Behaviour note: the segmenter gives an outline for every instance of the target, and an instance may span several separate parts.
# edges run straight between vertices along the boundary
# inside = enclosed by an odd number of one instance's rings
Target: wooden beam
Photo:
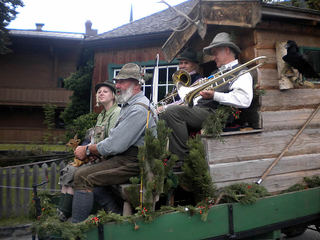
[[[251,28],[255,27],[258,22],[260,21],[261,17],[261,9],[259,1],[202,1],[202,14],[205,19],[207,24],[220,25],[232,26],[247,27]]]
[[[282,110],[297,109],[302,108],[306,106],[318,105],[320,102],[320,89],[291,89],[283,91],[275,90],[265,90],[265,94],[261,96],[261,104],[260,111],[271,111]]]
[[[210,174],[215,182],[226,182],[230,181],[250,179],[255,178],[259,179],[265,169],[267,169],[274,159],[275,158],[265,158],[267,159],[254,160],[241,162],[237,162],[218,164],[210,164]],[[309,154],[293,156],[284,157],[279,162],[271,171],[269,175],[270,176],[278,175],[292,172],[307,171],[318,169],[320,170],[320,153],[316,154]]]
[[[300,109],[291,110],[275,111],[271,111],[261,112],[262,119],[263,123],[263,128],[265,131],[278,130],[291,129],[295,129],[301,127],[309,116],[311,115],[314,110],[315,109],[309,109],[304,108]],[[319,128],[320,126],[320,115],[319,112],[309,124],[310,128]]]
[[[196,26],[192,24],[189,28],[184,31],[180,32],[173,32],[168,39],[164,44],[162,47],[162,50],[165,58],[167,62],[171,62],[178,54],[180,51],[186,44],[193,35],[197,30]]]
[[[265,187],[270,193],[279,193],[279,192],[287,189],[295,184],[300,183],[302,182],[304,177],[311,177],[316,175],[320,175],[320,170],[318,169],[319,170],[305,171],[295,172],[278,175],[271,176],[267,178],[266,179],[261,185]],[[251,178],[247,179],[239,180],[225,182],[217,183],[214,184],[219,188],[223,187],[228,186],[235,183],[250,183],[255,184],[256,178]]]
[[[240,135],[227,136],[223,137],[224,142],[211,138],[202,138],[206,149],[207,161],[211,164],[237,162],[261,159],[266,158],[276,158],[287,145],[291,139],[296,133],[297,129],[290,130],[266,131],[261,133]],[[316,153],[320,153],[319,143],[320,141],[320,128],[312,129],[307,128],[302,133],[294,144],[285,155],[288,156]]]

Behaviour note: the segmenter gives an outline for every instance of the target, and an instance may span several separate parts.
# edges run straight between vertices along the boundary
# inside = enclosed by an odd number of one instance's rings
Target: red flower
[[[168,159],[166,157],[163,161],[163,165],[166,166],[167,166],[167,163]]]
[[[247,188],[250,189],[253,187],[250,185],[248,185]]]
[[[93,217],[92,216],[91,221],[96,224],[99,222],[99,218],[97,217]]]

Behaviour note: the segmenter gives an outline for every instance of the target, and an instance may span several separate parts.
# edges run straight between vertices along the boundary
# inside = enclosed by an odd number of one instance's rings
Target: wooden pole
[[[281,153],[271,164],[265,171],[261,177],[256,183],[256,184],[260,185],[270,172],[277,164],[283,156],[294,143],[298,137],[303,131],[310,122],[314,117],[316,115],[320,108],[320,106],[319,104],[315,111],[311,114],[307,120],[301,128],[295,135],[287,146]]]

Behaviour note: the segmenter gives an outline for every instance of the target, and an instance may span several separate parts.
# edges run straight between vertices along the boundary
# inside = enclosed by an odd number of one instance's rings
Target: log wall
[[[206,137],[202,137],[205,147],[211,175],[218,188],[238,182],[256,182],[272,162],[277,158],[320,103],[320,83],[313,88],[297,88],[283,91],[279,91],[279,83],[275,47],[277,42],[285,42],[290,39],[296,41],[299,46],[320,47],[320,37],[318,28],[312,31],[301,33],[301,26],[285,24],[280,27],[278,23],[274,25],[268,22],[260,24],[254,31],[253,49],[255,53],[255,57],[263,55],[268,57],[267,64],[257,70],[257,82],[259,89],[265,93],[260,96],[260,109],[262,132],[258,133],[223,136],[224,142]],[[276,192],[284,190],[297,183],[307,176],[320,175],[320,111],[313,119],[284,156],[268,175],[262,184],[271,192]]]

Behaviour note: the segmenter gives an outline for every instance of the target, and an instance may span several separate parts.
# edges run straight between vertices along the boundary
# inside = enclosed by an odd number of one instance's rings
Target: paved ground
[[[303,235],[297,237],[291,238],[286,238],[284,239],[297,240],[320,240],[320,233],[316,231],[311,230],[307,230]],[[314,228],[313,226],[310,227]]]

